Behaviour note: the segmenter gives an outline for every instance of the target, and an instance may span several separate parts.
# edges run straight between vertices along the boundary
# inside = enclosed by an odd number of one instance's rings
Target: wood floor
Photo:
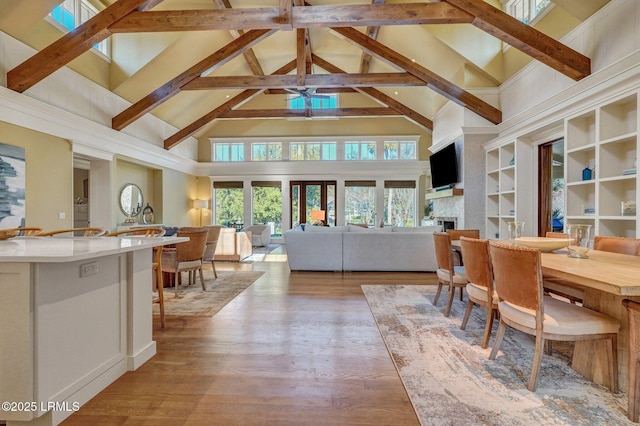
[[[360,284],[434,284],[435,276],[428,273],[369,273],[289,272],[284,255],[272,254],[263,261],[246,264],[220,262],[216,264],[218,270],[255,269],[267,273],[212,318],[167,318],[166,329],[160,329],[158,319],[154,317],[154,338],[157,342],[158,354],[137,370],[126,374],[98,395],[65,421],[64,425],[393,425],[415,425],[419,424],[401,381],[391,360],[360,288]]]

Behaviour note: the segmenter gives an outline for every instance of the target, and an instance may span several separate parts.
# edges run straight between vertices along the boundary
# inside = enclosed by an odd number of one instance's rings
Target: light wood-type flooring
[[[136,371],[127,373],[95,397],[65,421],[64,425],[405,425],[417,425],[418,421],[360,288],[360,284],[436,284],[435,274],[426,273],[391,273],[289,272],[285,255],[274,252],[262,262],[247,263],[216,262],[217,270],[264,270],[263,276],[213,317],[197,317],[167,318],[166,329],[160,329],[158,317],[154,318],[154,339],[157,343],[157,354]]]

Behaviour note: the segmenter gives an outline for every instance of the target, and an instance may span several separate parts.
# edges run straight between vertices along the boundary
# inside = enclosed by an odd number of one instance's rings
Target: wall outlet
[[[80,278],[81,278],[98,274],[98,266],[97,262],[90,262],[92,263],[88,263],[80,265]]]
[[[59,219],[62,220],[66,218],[66,213],[64,212],[59,212]]]

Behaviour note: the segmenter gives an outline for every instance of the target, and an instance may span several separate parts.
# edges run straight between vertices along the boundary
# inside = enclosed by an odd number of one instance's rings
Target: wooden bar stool
[[[638,380],[638,364],[640,361],[640,303],[628,299],[624,299],[623,304],[627,310],[629,319],[628,325],[629,327],[629,356],[628,379],[628,418],[634,422],[639,422],[639,416],[640,406],[639,402],[640,394],[640,380]]]

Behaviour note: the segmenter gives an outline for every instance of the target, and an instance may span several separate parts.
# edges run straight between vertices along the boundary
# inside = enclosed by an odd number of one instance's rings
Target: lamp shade
[[[323,210],[312,210],[311,213],[311,218],[312,220],[323,221],[325,220],[325,211]]]
[[[193,203],[193,207],[196,209],[204,209],[208,208],[208,200],[195,199]]]

